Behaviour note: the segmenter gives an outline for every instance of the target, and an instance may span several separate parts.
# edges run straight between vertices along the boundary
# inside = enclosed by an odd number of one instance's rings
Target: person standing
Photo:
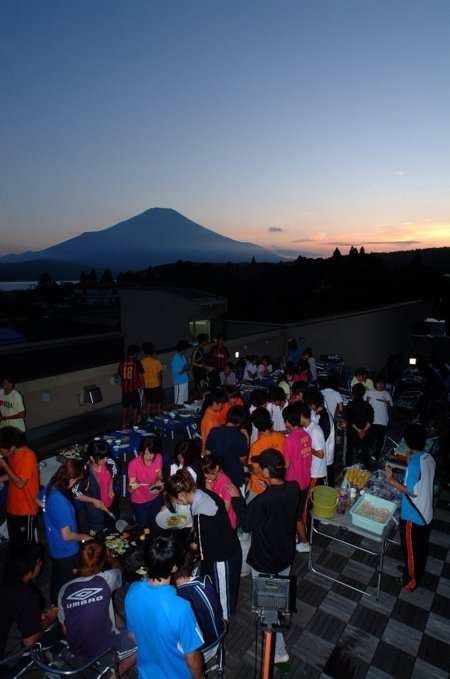
[[[234,484],[241,488],[244,484],[244,465],[247,461],[248,447],[246,436],[242,432],[246,419],[246,415],[243,406],[235,405],[228,409],[225,425],[215,426],[210,429],[206,439],[205,450],[205,455],[213,454],[220,458],[223,462],[223,470],[230,478]]]
[[[216,344],[214,344],[210,351],[210,355],[214,358],[219,373],[223,371],[227,362],[228,362],[230,358],[230,354],[228,349],[225,345],[225,340],[223,335],[218,335]]]
[[[364,400],[366,389],[363,383],[355,383],[352,388],[352,397],[346,408],[346,417],[348,422],[347,435],[346,464],[351,465],[356,451],[360,448],[362,461],[366,467],[369,467],[368,433],[373,422],[374,416],[374,412],[372,406]]]
[[[106,527],[114,528],[115,520],[105,512],[107,511],[117,516],[119,509],[114,490],[114,482],[118,474],[118,470],[115,460],[110,457],[110,450],[106,441],[93,439],[87,446],[86,455],[86,478],[74,486],[73,493],[77,501],[82,502],[87,529],[91,532],[99,532]]]
[[[195,533],[195,539],[200,555],[200,574],[210,576],[219,597],[225,619],[229,620],[236,610],[240,580],[242,561],[242,552],[240,543],[236,533],[232,527],[224,501],[213,492],[196,488],[191,476],[186,470],[180,470],[170,478],[164,484],[167,505],[172,507],[176,504],[190,505]]]
[[[163,461],[157,441],[153,436],[146,436],[141,439],[139,447],[139,455],[130,461],[127,472],[129,479],[128,487],[131,503],[136,521],[140,526],[158,531],[155,519],[162,506],[162,499],[160,492],[162,485],[162,473]]]
[[[137,666],[140,679],[203,679],[203,660],[199,649],[203,646],[204,640],[190,603],[177,594],[176,588],[171,583],[171,577],[182,564],[183,550],[178,536],[173,532],[150,539],[145,551],[145,561],[148,572],[148,579],[131,584],[125,599],[125,608],[128,631],[137,642]]]
[[[197,338],[197,344],[194,348],[191,354],[191,363],[195,388],[200,391],[203,388],[206,377],[206,373],[204,364],[206,356],[205,350],[209,340],[208,335],[204,333],[200,333]]]
[[[185,340],[180,340],[177,344],[176,352],[173,356],[171,361],[172,381],[174,389],[174,400],[175,406],[181,406],[188,400],[189,390],[189,371],[191,367],[186,355],[189,348],[189,343]]]
[[[374,413],[374,418],[371,430],[371,438],[375,445],[375,454],[373,459],[379,460],[383,449],[389,418],[390,410],[393,406],[391,394],[385,390],[385,383],[383,377],[379,376],[375,381],[375,388],[372,390],[366,390],[365,395],[365,400],[372,406]]]
[[[132,412],[132,424],[136,426],[139,422],[140,399],[139,390],[144,386],[143,377],[143,368],[141,363],[137,359],[137,355],[140,348],[136,345],[130,345],[127,351],[127,355],[120,363],[118,369],[118,373],[121,380],[122,392],[122,428],[127,427],[128,410],[131,406]]]
[[[35,453],[22,443],[23,437],[21,431],[14,427],[8,426],[0,429],[0,454],[4,457],[0,457],[0,481],[8,481],[7,501],[6,505],[8,530],[10,539],[13,545],[31,542],[35,540],[37,516],[39,508],[36,499],[39,492],[39,478],[38,465]]]
[[[256,579],[260,574],[288,576],[295,555],[297,516],[300,494],[298,483],[285,481],[285,460],[282,454],[274,449],[268,449],[252,460],[258,464],[267,487],[265,491],[256,496],[248,505],[234,484],[230,484],[228,488],[239,523],[245,531],[251,533],[251,542],[247,560],[252,569],[252,577]],[[274,663],[288,662],[289,658],[282,633],[276,633]]]
[[[311,468],[312,458],[311,437],[301,426],[300,406],[293,404],[284,409],[283,414],[288,433],[284,447],[284,456],[286,463],[286,481],[297,481],[300,491],[300,499],[297,518],[297,533],[299,541],[295,549],[300,553],[309,551],[309,544],[306,529],[306,512],[311,480]]]
[[[17,428],[22,432],[25,432],[25,410],[23,400],[21,395],[15,388],[14,377],[9,376],[4,376],[0,390],[0,428],[10,426]]]
[[[424,575],[427,556],[430,530],[433,517],[433,497],[434,479],[436,464],[432,456],[424,450],[426,442],[426,436],[423,426],[414,423],[407,426],[404,432],[403,438],[410,450],[404,485],[396,480],[391,467],[386,465],[386,475],[388,483],[402,493],[400,529],[401,542],[404,559],[404,569],[402,579],[403,585],[406,591],[410,592],[416,589]]]
[[[248,457],[248,463],[251,473],[248,483],[248,493],[247,502],[249,502],[257,495],[265,491],[266,484],[259,465],[253,460],[265,450],[270,449],[274,449],[283,453],[286,439],[282,433],[273,431],[273,426],[271,416],[268,410],[264,407],[256,408],[252,413],[251,418],[252,424],[258,432],[258,437],[251,445]]]
[[[220,417],[220,413],[227,400],[225,393],[222,389],[216,389],[211,392],[209,400],[210,404],[206,409],[201,420],[200,427],[200,431],[202,442],[202,455],[204,455],[206,450],[206,444],[208,436],[212,429],[217,428],[221,426]],[[213,449],[211,452],[215,452]]]
[[[141,363],[143,370],[144,396],[146,407],[146,416],[150,417],[152,413],[152,405],[155,406],[156,415],[160,416],[164,395],[162,385],[163,364],[158,359],[154,357],[155,349],[153,345],[149,342],[143,342],[142,348],[145,356],[141,359]]]
[[[73,498],[72,488],[86,476],[86,471],[81,461],[68,459],[61,465],[46,487],[39,494],[37,501],[42,508],[48,547],[52,564],[50,588],[51,604],[57,605],[59,591],[64,584],[72,579],[78,565],[78,555],[80,543],[93,539],[90,535],[78,532],[78,528]]]

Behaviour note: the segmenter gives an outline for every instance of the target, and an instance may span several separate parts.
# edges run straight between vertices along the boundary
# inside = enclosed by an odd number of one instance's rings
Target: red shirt
[[[138,390],[142,386],[141,377],[144,371],[143,370],[142,364],[133,357],[126,357],[120,363],[118,371],[121,379],[122,389],[124,393],[130,393]]]

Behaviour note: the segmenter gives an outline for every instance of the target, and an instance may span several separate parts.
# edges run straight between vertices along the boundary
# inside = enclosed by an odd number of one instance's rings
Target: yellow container
[[[338,495],[337,489],[327,486],[315,486],[312,491],[313,511],[315,515],[324,518],[332,518],[334,517]]]

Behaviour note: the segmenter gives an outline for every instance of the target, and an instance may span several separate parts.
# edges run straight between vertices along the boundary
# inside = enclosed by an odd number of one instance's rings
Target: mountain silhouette
[[[9,255],[0,258],[0,264],[17,263],[39,259],[54,260],[98,267],[108,267],[112,269],[122,271],[130,269],[135,270],[157,265],[183,260],[198,262],[250,262],[253,257],[260,262],[279,262],[281,257],[255,244],[237,241],[221,235],[190,220],[175,210],[155,207],[129,219],[103,230],[83,233],[73,238],[43,250]]]

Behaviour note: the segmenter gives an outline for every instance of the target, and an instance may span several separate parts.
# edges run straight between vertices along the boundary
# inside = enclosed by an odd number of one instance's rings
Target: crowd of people
[[[7,516],[11,550],[0,593],[8,611],[0,624],[2,648],[13,620],[18,624],[25,647],[46,636],[49,622],[59,620],[58,632],[69,641],[65,661],[80,664],[99,654],[117,653],[121,673],[137,664],[140,679],[203,677],[203,666],[211,649],[216,652],[237,608],[242,563],[240,532],[251,534],[247,560],[253,579],[262,574],[289,575],[296,554],[301,556],[309,551],[309,520],[313,487],[335,482],[336,420],[345,408],[337,380],[331,376],[321,390],[313,352],[291,341],[282,367],[268,386],[256,386],[245,399],[236,384],[273,377],[272,358],[251,356],[239,376],[222,338],[206,353],[207,337],[201,335],[189,361],[189,343],[180,340],[171,363],[175,404],[187,402],[191,368],[196,396],[200,392],[204,401],[198,439],[179,439],[172,456],[167,455],[158,436],[143,436],[136,457],[127,464],[127,485],[133,520],[150,534],[144,554],[148,578],[129,587],[125,601],[126,623],[113,608],[113,592],[122,586],[121,564],[106,547],[101,537],[104,528],[113,528],[120,512],[115,483],[119,467],[106,441],[95,439],[87,444],[85,461],[65,460],[46,487],[40,489],[36,455],[24,442],[23,431],[10,424],[0,427],[0,480],[8,481]],[[434,460],[426,451],[423,427],[412,423],[403,434],[411,454],[403,484],[386,468],[387,481],[402,494],[401,533],[405,559],[403,583],[407,592],[416,589],[424,572],[432,513]],[[362,368],[355,375],[345,413],[347,421],[347,464],[358,454],[367,466],[380,458],[393,401],[380,375],[372,382]],[[144,343],[142,359],[135,344],[118,367],[122,385],[122,426],[128,424],[129,407],[134,425],[142,418],[139,390],[143,388],[147,414],[160,411],[164,396],[162,385],[163,368],[150,343]],[[37,515],[41,510],[51,568],[50,607],[46,608],[34,583],[42,564],[42,552],[36,544]],[[177,513],[182,506],[189,509],[193,526],[175,531],[162,528],[157,519],[161,511]],[[276,634],[275,663],[288,662],[289,654],[282,633]],[[20,605],[15,609],[9,598],[17,589]]]

